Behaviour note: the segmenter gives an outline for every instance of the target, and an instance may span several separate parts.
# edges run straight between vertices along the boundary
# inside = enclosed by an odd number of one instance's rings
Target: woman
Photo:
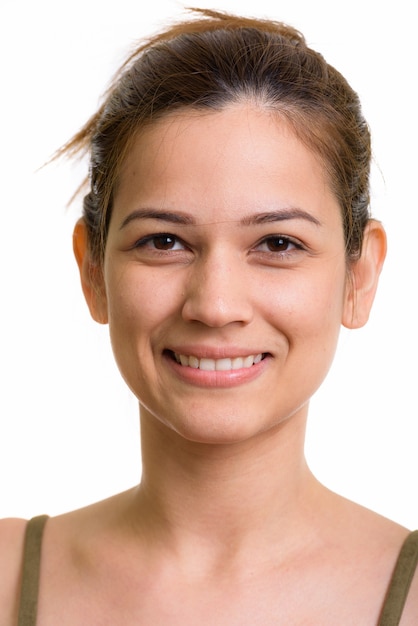
[[[140,405],[143,474],[140,486],[81,510],[49,519],[3,520],[1,528],[0,624],[4,625],[101,624],[215,624],[410,625],[418,623],[417,535],[327,490],[310,472],[302,452],[309,400],[325,378],[335,352],[340,326],[357,329],[367,322],[387,248],[383,226],[369,216],[370,136],[356,95],[340,74],[307,46],[301,34],[282,24],[203,11],[195,19],[172,27],[137,50],[126,62],[100,109],[62,151],[71,154],[87,149],[92,160],[83,216],[74,229],[74,249],[87,302],[94,320],[109,326],[114,353],[121,373]]]

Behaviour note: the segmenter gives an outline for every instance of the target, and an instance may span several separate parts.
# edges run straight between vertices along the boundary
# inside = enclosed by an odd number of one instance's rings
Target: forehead
[[[215,221],[223,219],[241,219],[243,213],[290,205],[317,210],[323,205],[331,202],[338,212],[337,202],[328,183],[326,171],[319,157],[298,138],[290,125],[281,114],[250,105],[233,105],[217,112],[183,111],[165,117],[138,133],[122,165],[114,205],[115,210],[132,209],[136,206],[146,205],[169,209],[183,209],[199,215],[199,211],[206,211],[205,218]]]

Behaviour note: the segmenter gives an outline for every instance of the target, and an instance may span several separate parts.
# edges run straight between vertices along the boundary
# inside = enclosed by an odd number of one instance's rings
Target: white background
[[[121,380],[112,359],[106,329],[90,321],[81,293],[71,249],[71,230],[80,210],[78,202],[68,211],[65,205],[80,181],[83,169],[64,162],[37,170],[93,113],[110,78],[136,40],[157,30],[182,12],[182,6],[173,0],[146,2],[138,0],[57,2],[53,0],[2,0],[0,9],[1,83],[1,164],[0,263],[1,279],[0,370],[0,516],[29,516],[44,512],[54,514],[87,504],[134,485],[140,478],[139,432],[136,403]],[[389,252],[373,314],[366,329],[343,334],[334,367],[323,387],[312,402],[306,447],[309,464],[320,479],[333,489],[410,527],[418,527],[417,364],[417,204],[416,35],[411,4],[406,0],[388,4],[353,0],[349,4],[328,0],[192,1],[195,6],[229,10],[286,21],[302,31],[310,44],[340,70],[359,93],[374,136],[373,213],[385,223],[389,238]]]

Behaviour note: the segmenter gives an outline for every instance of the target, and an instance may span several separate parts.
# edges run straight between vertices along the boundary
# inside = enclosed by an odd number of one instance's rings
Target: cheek
[[[156,275],[152,272],[140,272],[136,266],[132,266],[131,271],[128,267],[121,272],[110,275],[107,285],[109,316],[109,323],[111,332],[125,333],[129,332],[131,337],[149,332],[153,328],[160,325],[164,320],[172,315],[176,309],[179,291],[179,287],[172,278]]]
[[[307,343],[308,359],[318,359],[324,363],[327,370],[330,365],[334,356],[340,332],[343,312],[344,296],[344,280],[334,280],[331,274],[331,280],[327,283],[321,283],[311,294],[309,301],[307,302],[303,311],[303,328],[305,328],[308,339]]]
[[[148,388],[152,385],[153,343],[160,337],[164,327],[164,321],[171,316],[168,311],[172,298],[167,289],[147,273],[138,271],[138,267],[132,266],[119,271],[108,272],[106,285],[108,297],[109,331],[113,353],[120,372],[127,385],[138,398],[142,396],[143,390]]]
[[[305,340],[308,348],[309,339],[313,340],[322,337],[326,343],[338,336],[342,318],[344,304],[345,284],[345,269],[341,267],[328,267],[326,272],[322,266],[317,273],[313,272],[307,274],[299,273],[287,274],[286,279],[273,281],[264,288],[265,315],[273,325],[286,327],[289,332],[289,341],[300,340]]]

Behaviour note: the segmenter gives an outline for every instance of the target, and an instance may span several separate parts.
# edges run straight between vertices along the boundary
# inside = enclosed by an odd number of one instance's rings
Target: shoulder
[[[411,565],[415,567],[411,584],[409,591],[400,623],[400,626],[416,626],[418,623],[418,543],[415,541],[413,553],[411,560]]]
[[[367,549],[364,545],[366,555],[374,557],[370,561],[372,568],[377,565],[375,569],[375,574],[370,577],[370,590],[372,590],[375,582],[379,585],[382,581],[384,592],[382,605],[387,601],[390,593],[390,601],[399,601],[402,596],[406,596],[406,600],[400,621],[398,626],[416,626],[418,622],[418,544],[416,540],[417,536],[414,532],[415,538],[413,544],[409,540],[412,531],[376,514],[372,514],[370,527],[365,523],[366,529],[365,536],[367,543]],[[412,582],[408,590],[408,583]],[[405,551],[406,544],[409,548]]]
[[[400,623],[400,626],[416,626],[418,623],[418,573],[416,572],[410,589],[406,603]]]
[[[0,624],[7,626],[16,623],[21,573],[22,560],[25,532],[27,521],[23,519],[0,519]]]

